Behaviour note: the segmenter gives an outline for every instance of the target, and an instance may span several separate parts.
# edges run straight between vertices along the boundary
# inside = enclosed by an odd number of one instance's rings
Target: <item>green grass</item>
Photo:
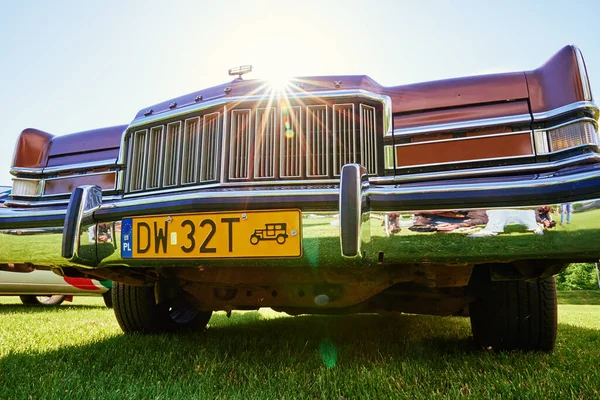
[[[229,320],[222,312],[214,315],[206,332],[196,334],[143,336],[122,334],[111,311],[102,306],[102,299],[76,297],[74,303],[51,309],[33,308],[20,305],[17,298],[0,297],[0,399],[23,398],[61,399],[66,398],[145,398],[160,399],[183,398],[271,398],[284,399],[307,398],[341,399],[352,398],[431,398],[471,396],[475,398],[492,397],[521,398],[600,398],[600,380],[600,307],[597,294],[590,291],[586,298],[593,304],[575,305],[568,302],[582,302],[585,296],[560,293],[558,346],[553,354],[527,353],[492,353],[476,349],[472,343],[468,319],[409,315],[382,317],[374,315],[290,317],[264,309],[259,312],[234,313]]]
[[[575,290],[571,291],[563,291],[559,292],[558,303],[560,304],[583,305],[600,305],[600,290]]]

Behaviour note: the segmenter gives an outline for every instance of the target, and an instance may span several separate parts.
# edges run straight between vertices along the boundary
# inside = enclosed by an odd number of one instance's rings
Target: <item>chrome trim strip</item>
[[[576,111],[580,109],[590,109],[593,113],[596,119],[598,118],[599,110],[597,105],[592,101],[579,101],[581,102],[576,102],[548,111],[536,113],[533,113],[533,120],[537,122],[571,112]]]
[[[371,187],[367,194],[372,195],[397,195],[401,194],[405,195],[433,193],[464,192],[486,190],[492,191],[501,189],[505,190],[510,189],[540,188],[559,184],[579,182],[599,177],[597,171],[578,173],[575,177],[553,176],[537,180],[529,179],[524,179],[519,181],[494,183],[494,182],[464,184],[454,184],[446,186],[415,186],[406,188],[401,186],[389,187]]]
[[[13,175],[16,176],[20,174],[29,175],[51,174],[89,169],[118,167],[117,161],[113,159],[106,159],[97,161],[65,165],[66,166],[60,166],[40,168],[30,168],[12,167],[9,172]]]
[[[43,168],[29,168],[15,167],[11,167],[11,168],[9,172],[14,176],[16,176],[20,174],[27,175],[38,175],[43,174]]]
[[[138,119],[131,122],[128,129],[134,128],[151,123],[182,116],[216,106],[242,102],[265,101],[272,99],[274,105],[278,100],[291,98],[296,99],[333,98],[349,98],[362,97],[371,101],[377,101],[384,104],[389,101],[389,96],[377,94],[372,92],[360,89],[353,90],[346,90],[324,91],[293,93],[293,96],[285,94],[271,94],[246,96],[224,97],[207,101],[201,104],[196,104],[192,107],[184,107],[170,111]]]
[[[503,157],[489,158],[473,159],[456,161],[439,163],[419,164],[415,164],[407,166],[396,166],[396,168],[401,169],[411,168],[416,167],[427,167],[440,165],[457,164],[462,164],[475,162],[490,161],[497,161],[515,159],[519,159],[536,156],[533,152],[529,155],[509,156]]]
[[[159,197],[147,196],[143,198],[139,198],[132,196],[116,202],[104,204],[101,209],[107,209],[123,207],[136,206],[148,204],[158,204],[162,203],[196,198],[209,199],[237,198],[244,199],[250,197],[279,197],[292,196],[296,197],[317,196],[336,195],[340,192],[338,188],[324,189],[310,189],[302,188],[301,190],[294,189],[260,190],[239,190],[206,192],[181,193],[170,196]]]
[[[493,167],[463,170],[453,171],[444,171],[418,174],[402,175],[396,175],[392,177],[380,177],[370,178],[370,182],[398,182],[434,180],[452,179],[477,176],[482,175],[539,172],[550,170],[558,169],[588,161],[591,162],[600,162],[600,154],[595,153],[593,154],[584,154],[565,160],[551,162],[531,164],[523,164],[511,166]]]
[[[3,203],[9,207],[30,208],[46,207],[67,205],[69,201],[68,197],[64,199],[55,200],[39,201],[32,202],[30,201],[25,201],[15,200],[7,201]],[[103,196],[103,201],[118,201],[123,198],[120,196]],[[46,197],[51,197],[50,195]]]
[[[457,138],[445,139],[441,139],[428,141],[409,143],[396,144],[395,147],[403,147],[419,145],[426,145],[428,144],[439,143],[457,141],[461,141],[475,139],[479,139],[491,137],[498,137],[514,135],[527,133],[531,135],[531,131],[527,130],[522,131],[508,132],[505,133],[491,134],[476,136],[470,136]]]
[[[521,115],[498,117],[474,120],[443,124],[439,124],[415,127],[398,129],[394,129],[393,134],[395,137],[410,136],[418,134],[432,133],[446,131],[461,130],[485,126],[485,127],[499,125],[531,122],[531,118],[530,114],[519,114]]]
[[[78,170],[94,169],[98,168],[115,167],[117,166],[116,160],[112,159],[99,160],[101,161],[80,163],[76,164],[71,164],[67,166],[63,166],[49,167],[43,168],[43,173],[45,174],[66,172]]]
[[[584,100],[588,101],[592,101],[591,85],[590,84],[584,59],[581,51],[576,45],[571,45],[575,52],[578,68],[582,86],[584,93]]]
[[[592,118],[588,117],[583,117],[574,120],[570,120],[556,125],[549,126],[545,128],[539,129],[534,130],[537,131],[548,131],[558,129],[565,126],[580,122],[592,122],[598,129],[598,121]]]

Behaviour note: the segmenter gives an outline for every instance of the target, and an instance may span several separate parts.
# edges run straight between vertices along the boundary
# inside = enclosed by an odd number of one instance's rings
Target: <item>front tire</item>
[[[480,346],[487,349],[502,350],[523,350],[552,351],[555,347],[557,327],[557,299],[555,277],[538,280],[534,282],[516,281],[508,281],[492,282],[488,276],[477,284],[479,298],[470,305],[470,318],[474,340]]]
[[[19,295],[21,301],[24,305],[47,306],[57,306],[61,304],[66,300],[66,296],[60,295],[38,296],[34,295]]]
[[[194,330],[201,330],[205,329],[213,312],[200,312],[181,295],[172,300],[160,304],[156,304],[153,288],[148,286],[131,286],[113,281],[112,294],[112,300],[114,312],[121,329],[126,333],[162,333],[169,332],[173,333]]]

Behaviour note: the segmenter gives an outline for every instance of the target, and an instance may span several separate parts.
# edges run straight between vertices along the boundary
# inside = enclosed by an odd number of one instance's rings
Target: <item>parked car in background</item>
[[[19,296],[23,304],[30,305],[57,306],[66,301],[71,301],[73,296],[102,296],[107,307],[112,308],[111,291],[112,281],[101,281],[85,278],[72,278],[60,276],[48,270],[28,268],[24,266],[15,267],[8,265],[0,266],[0,296]],[[16,231],[5,230],[0,233],[21,235],[26,234],[33,235],[40,230],[30,228]],[[0,208],[10,195],[10,187],[0,186]],[[0,241],[4,240],[0,234]],[[63,231],[59,228],[56,232]]]
[[[48,270],[35,270],[28,272],[0,271],[0,296],[19,296],[23,304],[28,305],[35,305],[52,306],[59,305],[65,301],[71,301],[74,296],[102,296],[107,307],[112,308],[111,295],[112,281],[101,281],[84,278],[76,278],[62,277]]]
[[[598,130],[598,105],[594,104],[583,56],[578,48],[567,45],[537,69],[386,87],[365,75],[299,77],[279,86],[263,80],[241,79],[250,66],[229,70],[234,80],[141,109],[129,124],[58,136],[36,129],[24,129],[15,145],[12,196],[0,213],[0,229],[24,233],[24,229],[39,229],[33,235],[13,234],[0,238],[0,264],[49,266],[65,277],[91,277],[114,280],[115,315],[124,332],[157,332],[204,328],[215,310],[271,308],[291,314],[317,313],[398,312],[452,315],[469,308],[474,340],[485,349],[553,350],[556,341],[557,301],[554,276],[574,262],[596,262],[600,257],[600,207],[579,208],[600,199],[600,158]]]

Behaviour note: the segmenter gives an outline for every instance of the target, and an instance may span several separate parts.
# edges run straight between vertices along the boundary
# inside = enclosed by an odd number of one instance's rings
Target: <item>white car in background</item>
[[[94,279],[61,277],[48,270],[33,270],[29,272],[6,271],[0,270],[0,296],[10,295],[19,297],[24,305],[35,305],[54,306],[59,305],[65,301],[71,301],[73,296],[102,296],[107,307],[112,307],[111,294],[110,289],[112,285],[112,281],[98,281]],[[0,207],[2,207],[10,192],[10,187],[0,186]],[[14,231],[15,235],[27,233]]]
[[[103,296],[105,303],[107,307],[112,307],[110,290],[112,281],[100,281],[84,278],[71,278],[59,276],[50,271],[44,270],[35,270],[31,272],[22,272],[0,271],[0,296],[11,295],[18,295],[24,305],[35,305],[52,306],[59,305],[66,300],[71,302],[73,295],[82,296]]]

